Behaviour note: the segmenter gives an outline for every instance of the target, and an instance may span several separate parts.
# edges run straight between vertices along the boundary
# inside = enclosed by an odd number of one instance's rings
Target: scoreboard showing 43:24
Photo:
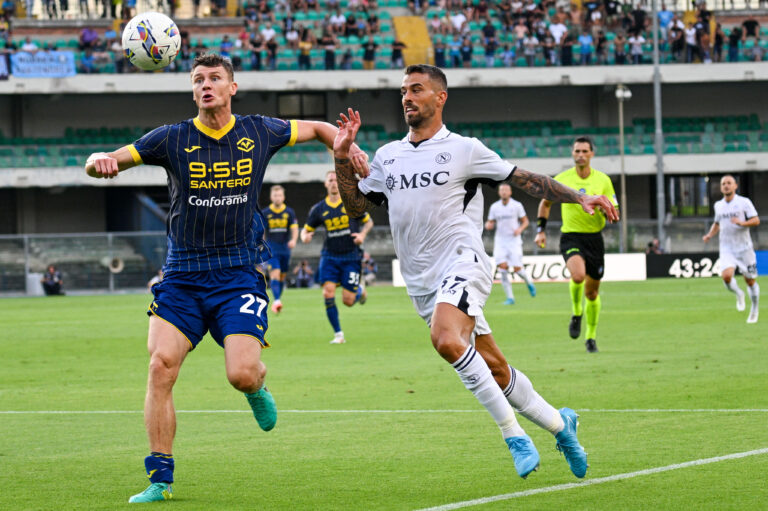
[[[684,253],[680,254],[650,254],[646,256],[647,277],[668,277],[683,278],[716,277],[720,275],[719,260],[717,253]]]
[[[669,275],[678,278],[707,277],[719,276],[720,272],[719,265],[719,259],[706,257],[694,259],[688,257],[676,258],[673,262],[668,271]]]

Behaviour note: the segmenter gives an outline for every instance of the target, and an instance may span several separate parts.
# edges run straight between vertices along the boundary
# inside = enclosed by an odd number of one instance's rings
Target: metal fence
[[[53,264],[63,276],[65,290],[98,291],[116,292],[143,289],[162,266],[167,252],[166,232],[162,231],[140,232],[7,235],[0,236],[0,293],[38,295],[43,293],[40,280],[48,265]],[[711,220],[700,219],[688,220],[676,219],[666,225],[667,238],[660,244],[665,251],[673,253],[709,251],[717,251],[717,239],[705,245],[701,239],[711,226]],[[390,262],[395,256],[390,232],[388,226],[376,226],[368,236],[364,249],[374,257],[379,266],[378,281],[388,281],[392,278]],[[656,223],[652,220],[636,220],[628,224],[628,252],[644,252],[648,244],[655,236]],[[316,270],[324,236],[320,233],[310,244],[299,243],[292,253],[293,266],[305,259]],[[537,248],[533,242],[533,229],[529,228],[524,237],[524,250],[526,254],[550,254],[558,251],[557,234],[560,226],[554,222],[548,225],[550,241],[546,249]],[[768,216],[759,227],[750,229],[756,249],[768,249]],[[619,252],[619,225],[608,225],[604,231],[607,252]],[[486,249],[491,254],[493,246],[493,234],[485,232],[484,239]]]

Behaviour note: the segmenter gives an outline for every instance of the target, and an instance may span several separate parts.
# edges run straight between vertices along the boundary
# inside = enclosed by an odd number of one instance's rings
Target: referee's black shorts
[[[604,272],[604,256],[605,252],[603,238],[601,232],[595,233],[561,233],[560,244],[560,251],[566,263],[570,257],[578,255],[584,259],[586,272],[590,277],[596,280],[601,280]]]

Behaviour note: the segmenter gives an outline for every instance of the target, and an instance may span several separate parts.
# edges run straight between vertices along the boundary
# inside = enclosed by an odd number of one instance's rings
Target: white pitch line
[[[433,409],[418,410],[414,409],[389,410],[339,409],[321,409],[319,410],[279,410],[280,413],[307,414],[401,414],[478,413],[485,413],[485,410]],[[721,409],[579,409],[578,413],[768,413],[768,408],[734,409],[726,409]],[[51,414],[142,414],[143,410],[0,410],[0,415]],[[176,410],[176,413],[185,414],[210,414],[253,413],[249,410],[241,409],[239,410]]]
[[[569,483],[506,494],[453,503],[419,510],[420,511],[447,511],[501,501],[541,494],[578,488],[637,477],[665,472],[695,466],[703,465],[764,454],[768,454],[768,447],[750,451],[697,460],[660,467],[653,468],[594,479],[590,479],[576,483]]]

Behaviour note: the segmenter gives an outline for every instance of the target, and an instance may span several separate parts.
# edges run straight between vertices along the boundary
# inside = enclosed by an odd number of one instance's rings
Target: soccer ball
[[[178,54],[181,44],[181,38],[178,28],[172,19],[161,13],[155,12],[148,12],[134,16],[126,26],[122,36],[122,44],[125,56],[133,65],[144,70],[157,70],[168,66]]]

